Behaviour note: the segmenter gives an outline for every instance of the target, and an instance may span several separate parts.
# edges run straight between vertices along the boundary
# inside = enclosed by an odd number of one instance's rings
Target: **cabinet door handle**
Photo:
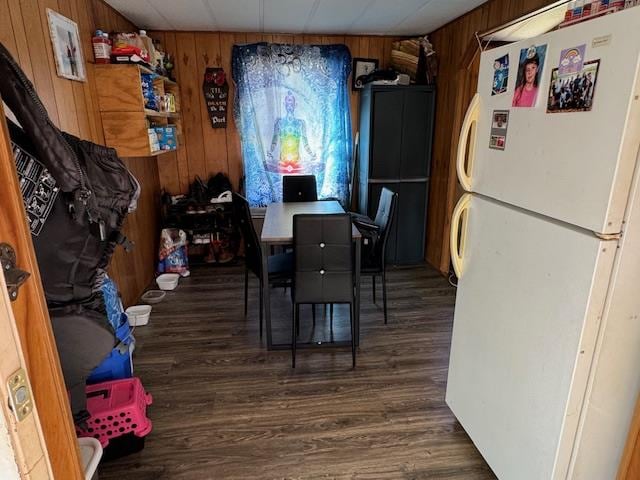
[[[459,181],[464,190],[471,191],[471,176],[473,169],[473,164],[475,153],[475,147],[477,131],[477,125],[480,109],[480,95],[476,93],[469,106],[465,116],[460,134],[458,143],[456,167]],[[468,156],[467,153],[467,144],[468,146]]]

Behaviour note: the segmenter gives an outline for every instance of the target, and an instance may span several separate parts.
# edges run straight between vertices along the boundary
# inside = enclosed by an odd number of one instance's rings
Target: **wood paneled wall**
[[[160,40],[167,51],[176,55],[176,77],[180,87],[185,148],[176,153],[163,155],[158,159],[161,186],[171,193],[186,193],[189,184],[197,174],[205,180],[211,175],[221,171],[228,173],[236,189],[243,172],[240,144],[232,113],[233,109],[234,86],[231,80],[231,51],[234,44],[252,43],[260,41],[295,44],[347,44],[353,57],[374,58],[379,60],[381,68],[387,66],[390,60],[391,44],[397,38],[374,36],[338,36],[212,32],[150,32],[151,36]],[[213,129],[210,124],[202,92],[203,75],[206,67],[222,67],[228,75],[230,100],[228,112],[228,125],[226,129]],[[358,126],[359,93],[351,91],[352,121],[354,133]]]
[[[438,55],[439,67],[437,82],[437,100],[432,173],[429,199],[426,255],[427,261],[446,274],[449,270],[449,239],[450,219],[458,194],[454,159],[461,125],[459,120],[464,114],[476,90],[478,70],[478,61],[468,54],[474,51],[476,45],[475,34],[500,25],[549,4],[552,0],[491,0],[432,33],[430,38]]]
[[[105,143],[97,100],[91,39],[96,28],[107,30],[137,30],[133,24],[100,0],[0,0],[0,40],[18,61],[28,77],[34,84],[52,120],[63,130],[80,137],[101,144]],[[153,277],[157,243],[159,219],[159,177],[155,158],[124,159],[141,184],[143,190],[138,212],[131,215],[125,223],[125,234],[137,244],[133,252],[126,253],[118,247],[111,271],[122,292],[126,304],[133,302]],[[57,76],[49,32],[46,10],[48,7],[77,22],[79,28],[84,56],[87,66],[87,82],[71,81]]]

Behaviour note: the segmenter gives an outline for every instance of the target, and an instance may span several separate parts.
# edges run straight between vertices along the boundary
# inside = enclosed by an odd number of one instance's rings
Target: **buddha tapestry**
[[[236,90],[234,113],[241,140],[247,198],[251,206],[262,206],[282,200],[282,175],[315,174],[319,198],[333,197],[345,202],[348,197],[351,153],[352,148],[349,92],[347,82],[351,68],[351,58],[348,48],[343,45],[293,45],[258,43],[233,46],[232,67]]]

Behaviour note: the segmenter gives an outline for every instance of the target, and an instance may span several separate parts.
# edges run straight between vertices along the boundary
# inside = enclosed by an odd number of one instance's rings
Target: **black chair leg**
[[[263,282],[261,281],[259,286],[260,290],[259,295],[259,317],[260,327],[259,325],[260,333],[260,338],[262,338],[263,334],[263,315],[264,311],[263,292]]]
[[[376,301],[376,277],[374,274],[372,277],[372,290],[373,302],[375,305]]]
[[[333,304],[330,304],[330,316],[331,326],[333,323],[334,306]]]
[[[386,325],[388,320],[387,315],[387,299],[386,278],[386,273],[384,269],[382,272],[382,279],[383,299],[384,321]]]
[[[356,365],[356,353],[355,336],[354,313],[354,305],[352,302],[350,305],[350,317],[351,335],[352,357],[352,365],[354,369]]]
[[[244,283],[244,313],[245,317],[247,316],[248,308],[248,279],[249,271],[248,267],[245,266]]]
[[[313,325],[315,328],[316,322],[316,304],[311,304],[312,312],[312,319]]]
[[[295,304],[293,307],[292,331],[292,368],[295,368],[296,350],[296,344],[297,343],[296,336],[296,325],[298,325],[299,317],[299,305]]]

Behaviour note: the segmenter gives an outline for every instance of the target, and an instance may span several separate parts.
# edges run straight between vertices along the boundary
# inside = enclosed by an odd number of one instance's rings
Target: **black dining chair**
[[[244,314],[247,315],[248,307],[248,288],[249,272],[253,273],[260,281],[259,292],[259,297],[260,338],[263,334],[263,318],[264,314],[263,295],[263,274],[262,253],[259,239],[252,220],[248,201],[242,196],[233,192],[233,206],[234,216],[239,225],[244,240],[245,258],[244,287]],[[276,286],[290,286],[293,272],[293,253],[288,253],[271,255],[267,258],[269,284]]]
[[[384,323],[388,323],[387,304],[386,271],[386,251],[390,232],[396,214],[398,198],[398,194],[386,188],[382,188],[376,215],[374,221],[361,215],[354,216],[354,223],[364,236],[374,243],[370,247],[362,250],[363,254],[361,261],[361,274],[372,276],[373,302],[376,303],[376,276],[381,276],[382,280]]]
[[[300,304],[348,304],[350,312],[352,363],[355,368],[356,361],[354,311],[353,250],[351,218],[349,214],[301,214],[293,216],[294,266],[292,340],[292,367],[295,368],[297,340],[297,334],[299,330]]]
[[[283,187],[283,202],[309,202],[318,200],[317,192],[316,177],[313,175],[286,175],[282,177]]]

